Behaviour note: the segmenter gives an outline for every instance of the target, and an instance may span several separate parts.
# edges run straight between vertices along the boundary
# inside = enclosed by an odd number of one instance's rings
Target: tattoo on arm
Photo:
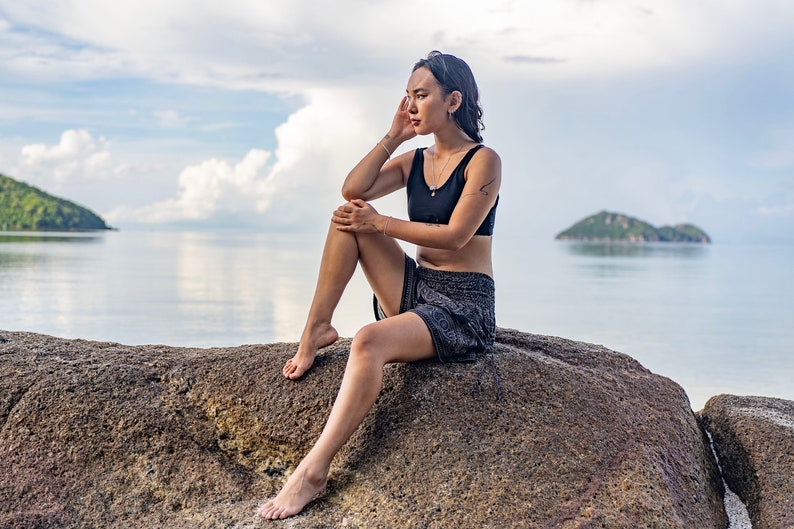
[[[425,223],[426,226],[431,227],[440,228],[440,226],[439,224],[429,223]]]
[[[484,189],[494,183],[496,179],[494,177],[492,180],[482,186],[479,191],[483,196],[487,196],[490,194]]]
[[[468,193],[465,195],[461,195],[463,196],[480,195],[485,196],[489,196],[490,193],[484,189],[486,188],[495,182],[495,178],[490,181],[482,186],[479,190],[479,192],[473,193]]]

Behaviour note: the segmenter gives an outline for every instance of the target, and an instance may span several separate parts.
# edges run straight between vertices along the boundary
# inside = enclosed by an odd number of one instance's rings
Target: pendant
[[[436,187],[435,185],[431,185],[429,188],[429,189],[431,192],[431,196],[435,196]]]

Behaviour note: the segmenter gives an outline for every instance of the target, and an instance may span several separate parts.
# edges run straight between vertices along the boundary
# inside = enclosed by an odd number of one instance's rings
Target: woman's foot
[[[327,482],[327,469],[321,472],[314,472],[302,463],[289,478],[277,496],[267,502],[259,508],[258,514],[261,518],[270,520],[283,519],[300,513],[307,504],[317,497],[324,488]]]
[[[287,361],[283,369],[283,373],[284,377],[294,380],[298,379],[310,369],[313,364],[317,351],[322,348],[332,344],[338,339],[338,334],[334,327],[329,324],[322,324],[310,329],[305,329],[301,338],[298,351],[294,357]]]

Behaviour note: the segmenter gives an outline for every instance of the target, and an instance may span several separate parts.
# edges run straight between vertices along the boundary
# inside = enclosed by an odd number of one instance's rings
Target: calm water
[[[721,393],[768,395],[794,400],[794,245],[714,244],[710,246],[678,245],[607,245],[534,241],[495,240],[498,325],[530,332],[554,335],[602,344],[633,356],[652,371],[670,377],[685,388],[695,409],[700,409],[709,396]],[[323,235],[294,238],[254,234],[113,232],[98,234],[0,234],[0,329],[31,331],[55,335],[134,344],[154,343],[206,347],[297,340],[314,286]],[[371,321],[371,293],[358,274],[341,304],[335,324],[343,336],[350,336],[364,323]]]

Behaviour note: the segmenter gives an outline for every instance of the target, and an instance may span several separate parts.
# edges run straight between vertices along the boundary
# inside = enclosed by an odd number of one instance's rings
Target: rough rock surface
[[[230,348],[192,349],[153,345],[131,346],[0,331],[0,528],[142,527],[197,528],[289,527],[294,528],[450,528],[725,528],[727,522],[721,501],[721,479],[683,389],[670,380],[653,374],[629,357],[594,345],[500,329],[493,363],[498,369],[503,397],[498,403],[490,360],[448,366],[434,362],[387,366],[383,392],[371,413],[334,462],[327,492],[301,515],[282,522],[258,521],[254,511],[263,498],[273,495],[320,433],[344,369],[349,340],[342,340],[322,351],[313,369],[298,383],[283,379],[279,371],[296,344],[250,345]],[[471,393],[481,368],[485,368],[478,391]]]
[[[744,397],[729,395],[720,395],[710,399],[699,414],[703,426],[710,432],[720,461],[726,483],[740,497],[747,507],[754,529],[794,529],[794,402],[766,397]]]

